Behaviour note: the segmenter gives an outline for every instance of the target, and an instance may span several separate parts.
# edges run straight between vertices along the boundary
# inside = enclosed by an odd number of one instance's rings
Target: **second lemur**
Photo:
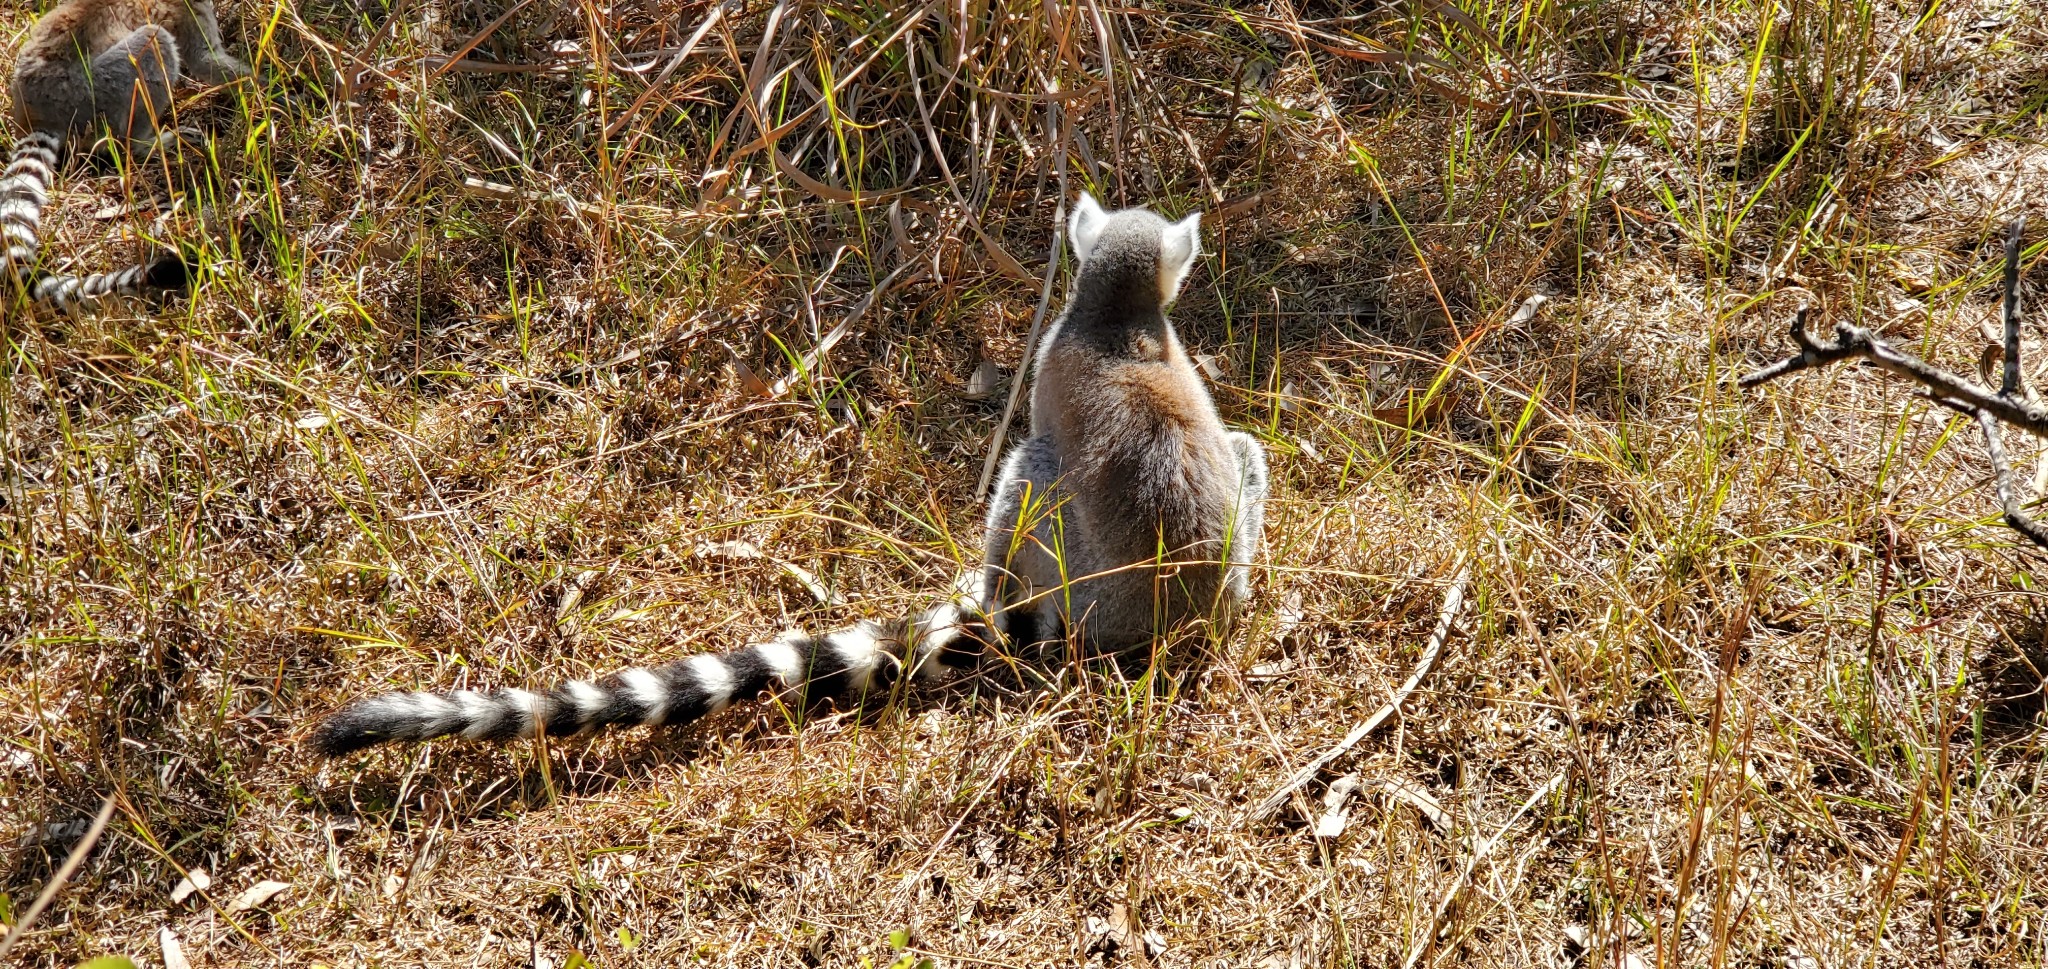
[[[66,309],[91,305],[104,298],[186,286],[190,267],[173,253],[113,272],[76,275],[45,273],[38,269],[41,218],[63,151],[104,128],[142,155],[180,139],[180,132],[164,127],[170,113],[173,86],[182,79],[215,85],[248,76],[249,68],[224,51],[213,0],[64,0],[37,21],[16,56],[9,86],[15,119],[28,131],[17,142],[0,184],[0,284],[19,285],[32,300]]]
[[[314,751],[330,758],[377,744],[454,736],[487,741],[572,734],[614,725],[680,725],[775,689],[800,702],[862,695],[906,675],[928,680],[950,677],[987,645],[1074,642],[1095,653],[1120,651],[1205,621],[1225,629],[1249,597],[1251,564],[1260,547],[1268,474],[1263,448],[1249,435],[1228,431],[1164,312],[1199,255],[1199,215],[1171,223],[1142,208],[1108,212],[1084,193],[1068,225],[1079,268],[1066,310],[1051,329],[1037,358],[1029,438],[1011,452],[991,499],[983,567],[971,593],[907,620],[862,623],[822,635],[792,632],[772,641],[613,675],[599,682],[571,681],[538,693],[519,689],[387,694],[362,701],[323,720],[311,734]]]

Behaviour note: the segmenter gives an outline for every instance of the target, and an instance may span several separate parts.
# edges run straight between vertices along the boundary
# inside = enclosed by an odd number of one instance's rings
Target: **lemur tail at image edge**
[[[112,272],[77,275],[42,272],[36,267],[40,246],[40,219],[48,201],[63,143],[60,134],[34,130],[20,139],[0,180],[0,245],[5,245],[0,267],[34,302],[45,303],[65,311],[94,305],[107,297],[138,296],[154,290],[182,289],[189,285],[193,269],[182,256],[171,253]]]

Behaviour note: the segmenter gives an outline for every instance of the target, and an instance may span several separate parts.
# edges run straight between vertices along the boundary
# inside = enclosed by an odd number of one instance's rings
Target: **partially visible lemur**
[[[820,636],[796,632],[723,655],[700,655],[656,668],[626,670],[598,683],[571,681],[540,694],[506,687],[492,692],[396,693],[365,700],[325,719],[312,734],[312,748],[330,758],[381,743],[452,736],[491,741],[575,733],[611,725],[681,725],[774,688],[805,704],[829,696],[858,696],[906,674],[926,679],[946,678],[988,639],[1028,646],[1074,638],[1091,651],[1110,652],[1141,644],[1193,619],[1228,624],[1248,597],[1250,564],[1260,542],[1268,474],[1263,449],[1251,436],[1227,431],[1164,312],[1199,254],[1199,214],[1173,224],[1141,208],[1108,213],[1084,193],[1069,221],[1079,271],[1065,312],[1052,328],[1037,359],[1029,438],[1010,454],[992,499],[980,593],[893,623],[864,622]]]
[[[161,126],[170,114],[173,84],[182,79],[214,84],[247,77],[249,68],[226,53],[218,28],[213,0],[64,0],[37,21],[17,55],[10,86],[16,120],[29,130],[16,144],[0,188],[0,286],[11,276],[33,300],[68,309],[110,297],[185,286],[189,270],[182,257],[167,255],[114,272],[81,276],[43,273],[36,268],[41,217],[62,151],[79,137],[92,137],[103,125],[142,155],[187,136]]]

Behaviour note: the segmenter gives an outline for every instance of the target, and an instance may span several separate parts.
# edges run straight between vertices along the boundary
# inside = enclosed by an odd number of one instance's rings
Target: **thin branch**
[[[1996,490],[2007,524],[2037,545],[2048,549],[2048,529],[2024,513],[2011,466],[2003,446],[2001,428],[1993,416],[1981,409],[1973,412],[1985,434],[1988,455],[1993,466]]]
[[[977,498],[986,497],[997,469],[1004,456],[1005,437],[1020,402],[1025,376],[1034,363],[1043,327],[1046,321],[1065,238],[1067,218],[1067,153],[1072,134],[1071,114],[1065,111],[1061,103],[1054,101],[1047,104],[1048,135],[1057,130],[1060,140],[1053,157],[1057,182],[1058,199],[1054,219],[1054,234],[1042,283],[1040,296],[1017,369],[1014,374],[1001,418],[992,432],[981,476],[976,489]]]
[[[2022,233],[2026,220],[2023,214],[2012,223],[2006,240],[2003,285],[2004,289],[2002,311],[2004,328],[2005,356],[2001,396],[2011,397],[2021,390],[2019,305],[2018,288]]]
[[[1753,387],[1802,370],[1815,369],[1848,359],[1861,359],[1921,384],[1936,404],[1975,418],[1986,435],[1987,454],[1992,465],[1997,493],[2006,523],[2036,545],[2048,549],[2048,528],[2028,516],[2003,445],[2001,424],[2011,424],[2038,438],[2048,439],[2048,408],[2028,399],[2021,374],[2019,282],[2024,216],[2011,225],[2004,244],[2002,323],[2004,364],[2000,388],[1995,392],[1972,381],[1940,369],[1898,349],[1865,328],[1838,322],[1833,344],[1817,343],[1806,331],[1807,309],[1797,311],[1789,333],[1801,352],[1744,376],[1737,383],[1743,388]]]
[[[1964,378],[1948,373],[1896,348],[1865,328],[1838,322],[1834,344],[1819,343],[1806,333],[1804,325],[1808,311],[1802,308],[1796,316],[1790,333],[1801,348],[1801,353],[1740,378],[1739,387],[1753,387],[1802,370],[1818,368],[1848,359],[1864,359],[1883,369],[1910,378],[1928,389],[1933,396],[1957,401],[1990,412],[2000,420],[2022,428],[2037,437],[2048,438],[2048,408],[2017,397],[2005,397]]]
[[[1294,792],[1315,778],[1324,768],[1349,751],[1397,713],[1437,663],[1464,602],[1470,579],[1470,569],[1462,566],[1450,582],[1438,620],[1417,666],[1393,697],[1370,718],[1354,728],[1343,740],[1296,771],[1284,783],[1255,806],[1249,815],[1253,819],[1262,819],[1270,816],[1286,803]]]

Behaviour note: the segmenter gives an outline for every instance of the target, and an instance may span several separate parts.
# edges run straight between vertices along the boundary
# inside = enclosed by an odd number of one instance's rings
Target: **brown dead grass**
[[[2048,828],[2041,807],[2048,623],[2033,551],[1997,524],[1975,430],[1871,374],[1843,368],[1736,394],[1732,374],[1783,352],[1791,309],[1874,323],[1943,364],[1974,371],[2002,225],[2023,209],[2046,226],[2048,22],[2033,4],[1877,5],[1271,6],[737,5],[608,143],[603,136],[710,9],[656,0],[525,7],[469,56],[517,71],[431,73],[504,9],[423,0],[394,7],[230,5],[231,35],[266,47],[267,85],[193,105],[228,138],[182,185],[250,228],[236,258],[190,302],[87,319],[7,322],[0,549],[5,923],[26,909],[109,791],[120,808],[103,844],[16,951],[38,966],[120,952],[159,965],[165,928],[197,965],[1020,965],[1429,966],[2008,966],[2048,964]],[[543,682],[912,607],[975,556],[978,474],[1002,405],[964,393],[981,359],[1016,370],[1060,198],[1086,184],[1118,203],[1210,209],[1210,258],[1175,314],[1188,342],[1220,359],[1219,404],[1269,443],[1279,484],[1255,618],[1213,655],[1174,657],[1149,675],[1067,668],[1037,692],[986,685],[808,722],[756,707],[684,732],[486,751],[445,743],[320,767],[295,745],[310,718],[376,689]],[[1342,838],[1318,845],[1300,813],[1258,824],[1245,809],[1379,705],[1410,671],[1458,557],[1477,574],[1467,622],[1410,710],[1341,765],[1364,781]],[[193,218],[88,217],[167,179],[72,170],[60,193],[51,249],[102,264],[136,251],[118,230],[198,238]],[[748,143],[854,77],[777,142],[791,172]],[[1410,427],[1386,410],[1436,385],[1453,403]],[[1498,837],[1432,939],[1432,916],[1484,841]],[[909,266],[810,366],[798,366],[879,283]],[[265,878],[292,888],[250,911],[231,902]],[[214,887],[176,904],[170,888],[197,867]],[[825,605],[780,562],[814,573],[843,601]],[[1532,320],[1510,315],[1531,292],[1552,296]]]

